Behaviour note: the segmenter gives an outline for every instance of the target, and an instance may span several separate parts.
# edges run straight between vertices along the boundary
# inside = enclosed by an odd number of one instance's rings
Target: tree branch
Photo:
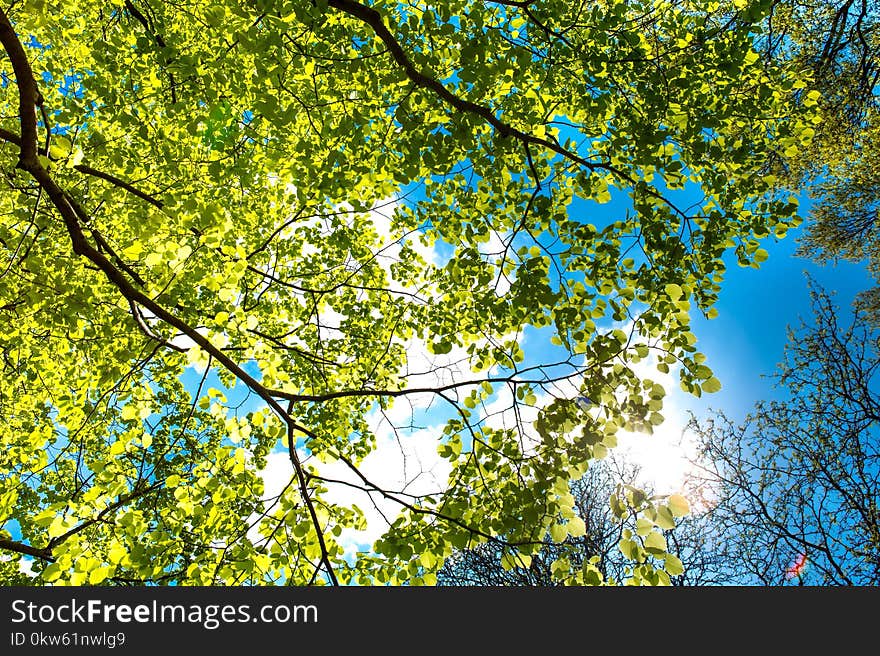
[[[292,423],[288,422],[287,432],[288,454],[294,468],[301,494],[315,529],[321,552],[321,561],[325,567],[333,585],[339,586],[338,581],[330,561],[329,554],[316,510],[308,493],[308,481],[296,450],[296,441],[293,431]],[[288,406],[288,414],[291,410],[292,401]],[[312,437],[317,437],[311,433],[306,433]]]
[[[0,550],[10,551],[24,555],[30,556],[51,562],[55,562],[50,549],[43,548],[43,549],[33,547],[27,544],[3,538],[0,538]]]
[[[494,127],[502,137],[513,137],[527,146],[531,144],[542,146],[563,157],[592,171],[603,170],[613,174],[630,185],[637,186],[637,180],[623,170],[606,162],[592,162],[552,140],[538,137],[518,129],[498,118],[491,109],[461,98],[452,93],[439,81],[419,71],[409,59],[400,44],[384,23],[380,14],[372,8],[351,0],[329,0],[328,6],[357,18],[371,27],[375,33],[386,46],[395,62],[404,70],[408,78],[417,86],[432,90],[442,99],[460,111],[478,116]],[[687,215],[659,192],[650,187],[645,187],[645,193],[659,200],[669,207],[680,216],[685,217]],[[516,6],[527,6],[528,2]]]
[[[102,179],[118,187],[123,189],[149,203],[160,209],[164,208],[164,203],[160,200],[151,195],[136,188],[129,183],[111,174],[95,169],[90,166],[83,164],[79,164],[72,167],[78,171]]]
[[[87,164],[80,163],[71,168],[85,174],[102,179],[116,186],[125,190],[160,209],[164,207],[164,202],[149,194],[138,189],[130,183],[116,176],[94,168]],[[0,140],[22,147],[22,140],[20,136],[10,131],[0,128]]]
[[[159,33],[154,31],[148,20],[144,16],[129,0],[125,0],[124,5],[129,12],[143,27],[145,32],[152,37],[158,46],[163,49],[168,47],[163,37]],[[172,72],[168,71],[172,103],[177,104],[176,83],[175,78]]]
[[[148,493],[160,488],[164,483],[158,482],[146,487],[136,487],[133,492],[120,498],[100,511],[96,516],[74,527],[65,533],[50,540],[45,548],[38,548],[21,542],[0,538],[0,550],[6,550],[34,557],[50,562],[55,562],[52,552],[55,548],[74,535],[103,520],[108,514],[122,506]]]
[[[35,107],[42,103],[42,97],[39,92],[29,63],[25,52],[5,12],[0,7],[0,42],[6,50],[13,68],[19,93],[19,117],[21,128],[20,150],[18,167],[27,170],[31,167],[39,165],[37,150],[37,141],[38,137]]]
[[[46,548],[50,552],[56,547],[74,535],[101,521],[111,512],[136,499],[162,487],[165,481],[161,481],[148,486],[140,486],[136,485],[134,491],[129,494],[122,497],[102,510],[94,517],[74,527],[65,533],[50,540]]]
[[[86,218],[85,211],[54,180],[38,159],[36,145],[37,135],[34,108],[40,98],[29,61],[4,11],[0,8],[0,40],[12,62],[19,88],[22,135],[20,147],[19,166],[30,174],[46,192],[64,220],[75,253],[86,258],[96,266],[130,303],[138,303],[166,323],[176,328],[202,348],[262,399],[287,426],[291,460],[299,480],[303,501],[309,509],[322,549],[322,557],[332,582],[338,584],[330,563],[322,532],[314,506],[308,494],[305,473],[295,448],[293,432],[297,430],[310,437],[316,437],[312,432],[298,424],[265,387],[250,375],[239,365],[195,329],[133,286],[122,272],[87,240],[80,225],[80,217]]]
[[[526,133],[497,118],[491,109],[461,98],[452,93],[439,81],[419,71],[409,59],[400,44],[385,25],[380,14],[374,9],[350,0],[329,0],[329,6],[355,17],[369,25],[386,46],[395,62],[403,68],[408,78],[416,85],[434,91],[438,96],[461,112],[473,114],[482,118],[496,129],[502,137],[513,137],[525,144],[540,145],[592,170],[600,169],[609,171],[626,178],[626,174],[607,163],[591,162],[550,140]]]

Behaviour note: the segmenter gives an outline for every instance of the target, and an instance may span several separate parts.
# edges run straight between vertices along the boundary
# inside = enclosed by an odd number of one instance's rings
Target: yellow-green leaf
[[[668,498],[667,503],[671,514],[676,517],[680,517],[689,514],[690,508],[688,500],[683,496],[679,494],[673,494]]]
[[[660,532],[654,531],[649,534],[645,537],[644,544],[645,549],[650,553],[657,554],[665,552],[667,548],[667,544],[664,536]]]

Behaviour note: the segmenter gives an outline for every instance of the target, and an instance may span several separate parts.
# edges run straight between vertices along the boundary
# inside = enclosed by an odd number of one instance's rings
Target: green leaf
[[[70,527],[64,517],[60,516],[56,516],[52,521],[47,530],[47,535],[51,538],[56,538],[66,533]]]
[[[610,506],[615,517],[621,518],[625,516],[626,512],[626,508],[619,498],[616,494],[612,494],[610,498]]]
[[[704,392],[710,393],[714,393],[720,391],[722,387],[721,383],[719,379],[713,376],[702,383],[701,387]]]
[[[644,547],[649,553],[656,554],[664,553],[667,548],[667,544],[665,538],[660,532],[654,531],[646,536],[644,542]]]
[[[63,571],[61,567],[58,563],[51,563],[45,568],[41,574],[41,578],[46,581],[51,582],[57,580],[62,575]]]
[[[674,555],[667,553],[664,558],[664,568],[669,576],[675,576],[680,575],[684,573],[684,568],[680,559]]]
[[[563,580],[570,574],[571,568],[570,561],[566,558],[559,558],[551,564],[551,573],[556,579]]]
[[[558,524],[554,524],[550,527],[550,531],[551,539],[556,543],[561,543],[565,541],[568,535],[568,528],[564,525]]]
[[[155,252],[151,252],[146,256],[145,260],[145,264],[150,267],[154,267],[161,263],[163,259],[162,254]]]
[[[440,341],[432,344],[431,349],[434,354],[441,355],[451,352],[452,348],[452,343],[447,341]]]
[[[619,543],[618,547],[622,554],[628,559],[636,562],[640,556],[640,549],[637,543],[633,540],[624,538]]]
[[[675,528],[675,523],[673,515],[669,508],[664,506],[658,506],[656,510],[657,510],[656,524],[662,529],[667,530],[671,530]]]
[[[668,507],[672,515],[676,517],[684,516],[690,513],[690,508],[688,500],[683,496],[678,494],[674,494],[669,496],[667,501]]]
[[[566,527],[569,536],[573,538],[583,537],[586,533],[586,526],[584,520],[577,516],[574,516],[568,520]]]
[[[667,283],[664,288],[666,293],[670,298],[671,300],[676,301],[681,297],[683,292],[681,288],[678,284],[672,283]]]
[[[94,585],[100,584],[102,582],[110,575],[110,567],[104,565],[91,570],[89,573],[88,580],[89,584]]]

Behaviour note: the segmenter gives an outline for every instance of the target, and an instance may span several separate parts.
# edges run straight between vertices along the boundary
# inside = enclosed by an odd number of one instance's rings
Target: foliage
[[[853,141],[860,131],[868,114],[876,109],[875,88],[880,75],[877,55],[876,30],[880,7],[875,0],[776,0],[768,14],[765,29],[760,41],[760,49],[767,59],[792,59],[811,72],[811,86],[821,91],[820,107],[827,120],[817,126],[820,137],[813,142],[815,147],[829,146],[836,139],[838,147]]]
[[[453,550],[491,540],[527,558],[541,549],[545,535],[574,535],[582,528],[568,485],[611,445],[618,428],[649,430],[661,421],[663,388],[637,375],[633,365],[653,357],[662,371],[678,364],[684,388],[695,394],[720,388],[690,330],[690,311],[713,315],[728,252],[755,268],[767,256],[759,240],[797,224],[795,202],[762,169],[771,151],[793,159],[810,140],[817,98],[795,66],[762,62],[754,46],[770,3],[763,0],[449,2],[437,3],[261,0],[257,2],[116,0],[108,2],[17,0],[0,12],[0,161],[5,189],[0,197],[0,444],[0,549],[32,558],[36,582],[186,584],[430,583]],[[433,438],[449,472],[440,489],[419,493],[370,479],[363,464],[379,442],[374,417],[413,403],[412,426],[425,421],[426,396],[444,417]],[[345,554],[344,536],[364,527],[366,511],[335,498],[354,487],[398,507],[371,551]],[[280,444],[290,459],[289,480],[277,497],[268,500],[262,468]],[[3,570],[4,582],[22,582],[12,563]],[[506,408],[495,422],[485,410],[493,402]],[[348,473],[344,481],[327,474],[330,465]]]
[[[841,326],[831,298],[821,289],[813,289],[815,325],[804,326],[790,337],[786,358],[776,379],[785,394],[781,400],[761,403],[740,427],[722,415],[691,425],[699,434],[708,465],[703,474],[704,484],[717,496],[711,519],[727,542],[728,563],[733,581],[771,585],[794,583],[814,585],[877,585],[880,581],[880,406],[876,376],[879,366],[877,329],[869,324],[863,311],[856,314],[850,326]]]
[[[688,502],[679,495],[654,498],[659,502],[648,512],[627,503],[627,494],[632,499],[633,490],[639,489],[639,469],[611,455],[606,459],[593,462],[584,476],[571,484],[577,513],[585,522],[584,535],[555,542],[549,535],[540,551],[527,560],[512,559],[494,543],[481,543],[470,549],[461,550],[446,560],[438,575],[438,584],[454,586],[548,586],[587,582],[611,584],[619,583],[662,582],[668,585],[707,585],[726,581],[726,571],[715,545],[714,526],[702,516],[702,508],[691,515]],[[662,554],[651,547],[662,540],[669,545]]]
[[[819,108],[821,119],[815,126],[815,139],[796,156],[773,168],[793,186],[802,186],[813,200],[808,223],[800,245],[800,254],[822,262],[841,258],[866,263],[874,278],[880,277],[880,239],[877,216],[880,205],[880,180],[877,173],[880,160],[880,122],[876,90],[880,75],[880,50],[877,33],[880,22],[880,5],[874,0],[809,0],[795,3],[784,0],[775,4],[768,18],[766,35],[762,42],[762,52],[767,59],[784,58],[799,62],[812,76],[811,86],[821,93]],[[876,285],[861,294],[860,302],[880,326],[880,289]]]

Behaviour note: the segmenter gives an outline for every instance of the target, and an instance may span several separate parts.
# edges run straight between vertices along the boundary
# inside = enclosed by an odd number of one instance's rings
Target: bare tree
[[[794,584],[823,585],[877,585],[880,581],[880,403],[878,384],[878,333],[859,307],[850,326],[840,326],[837,312],[828,293],[813,286],[812,295],[815,324],[791,331],[785,359],[775,376],[783,393],[780,400],[759,403],[742,425],[736,425],[722,413],[703,421],[690,422],[702,445],[703,483],[718,495],[710,517],[719,535],[726,537],[729,574],[743,583],[771,585]]]

